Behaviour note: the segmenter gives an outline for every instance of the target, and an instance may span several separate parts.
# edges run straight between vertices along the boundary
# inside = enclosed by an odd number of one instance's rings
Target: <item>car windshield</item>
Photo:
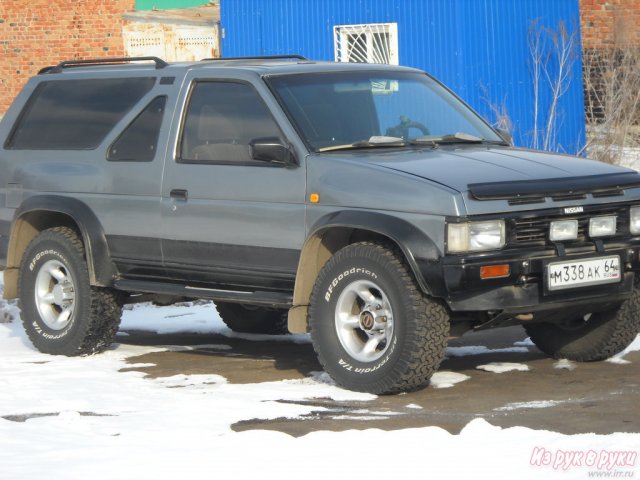
[[[350,72],[299,74],[270,77],[268,81],[308,146],[315,151],[331,151],[353,148],[386,148],[445,143],[476,143],[480,142],[505,143],[484,121],[440,84],[425,74],[406,72],[363,71],[359,72]]]

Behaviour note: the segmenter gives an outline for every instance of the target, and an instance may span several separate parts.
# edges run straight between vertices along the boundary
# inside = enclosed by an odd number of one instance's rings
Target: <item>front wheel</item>
[[[34,238],[25,251],[20,267],[19,284],[19,294],[22,318],[25,330],[35,347],[43,353],[70,355],[87,354],[102,351],[110,345],[118,329],[121,313],[120,296],[112,289],[94,287],[90,285],[83,243],[73,229],[65,227],[56,227],[44,231]]]
[[[640,331],[640,290],[636,289],[630,298],[618,306],[604,311],[592,313],[579,318],[572,318],[560,323],[542,323],[526,325],[525,330],[536,346],[545,353],[554,358],[565,358],[571,360],[584,362],[604,360],[624,350],[636,337]]]
[[[444,357],[449,329],[449,317],[446,308],[439,302],[426,296],[420,291],[400,254],[381,245],[369,243],[356,243],[341,249],[328,261],[319,274],[312,292],[309,319],[313,345],[324,368],[338,384],[352,390],[381,394],[414,390],[426,385]]]

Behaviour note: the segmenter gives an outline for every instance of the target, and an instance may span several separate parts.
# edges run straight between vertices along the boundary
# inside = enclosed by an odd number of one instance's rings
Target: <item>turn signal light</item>
[[[501,264],[503,265],[498,265],[482,266],[480,269],[480,279],[502,278],[510,276],[510,268],[509,264]]]

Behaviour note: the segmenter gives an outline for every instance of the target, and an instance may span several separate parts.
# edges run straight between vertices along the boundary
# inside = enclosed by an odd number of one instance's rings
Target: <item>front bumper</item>
[[[629,242],[606,245],[601,244],[570,249],[518,250],[505,250],[497,253],[445,257],[442,262],[442,267],[445,298],[451,310],[455,312],[496,312],[516,314],[564,308],[585,304],[608,303],[625,300],[633,291],[636,272],[640,272],[640,263],[639,259],[640,241]],[[582,286],[551,292],[547,288],[546,272],[547,264],[552,261],[567,261],[600,257],[617,254],[620,258],[621,278],[619,282],[592,286]],[[509,264],[509,275],[503,278],[480,279],[480,267]]]

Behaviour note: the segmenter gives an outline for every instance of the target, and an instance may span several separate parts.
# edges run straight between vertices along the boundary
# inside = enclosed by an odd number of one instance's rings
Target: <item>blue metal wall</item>
[[[514,139],[517,145],[532,146],[534,99],[528,38],[532,23],[555,28],[562,22],[574,33],[577,44],[576,57],[571,71],[569,89],[561,99],[557,117],[558,125],[554,150],[576,153],[585,143],[585,124],[580,52],[578,0],[221,0],[221,22],[223,30],[222,47],[223,56],[301,54],[312,59],[333,60],[333,25],[397,22],[400,64],[424,69],[440,79],[492,123],[496,117],[489,105],[504,106],[513,123]],[[541,115],[545,117],[549,102],[546,87],[542,84]]]

